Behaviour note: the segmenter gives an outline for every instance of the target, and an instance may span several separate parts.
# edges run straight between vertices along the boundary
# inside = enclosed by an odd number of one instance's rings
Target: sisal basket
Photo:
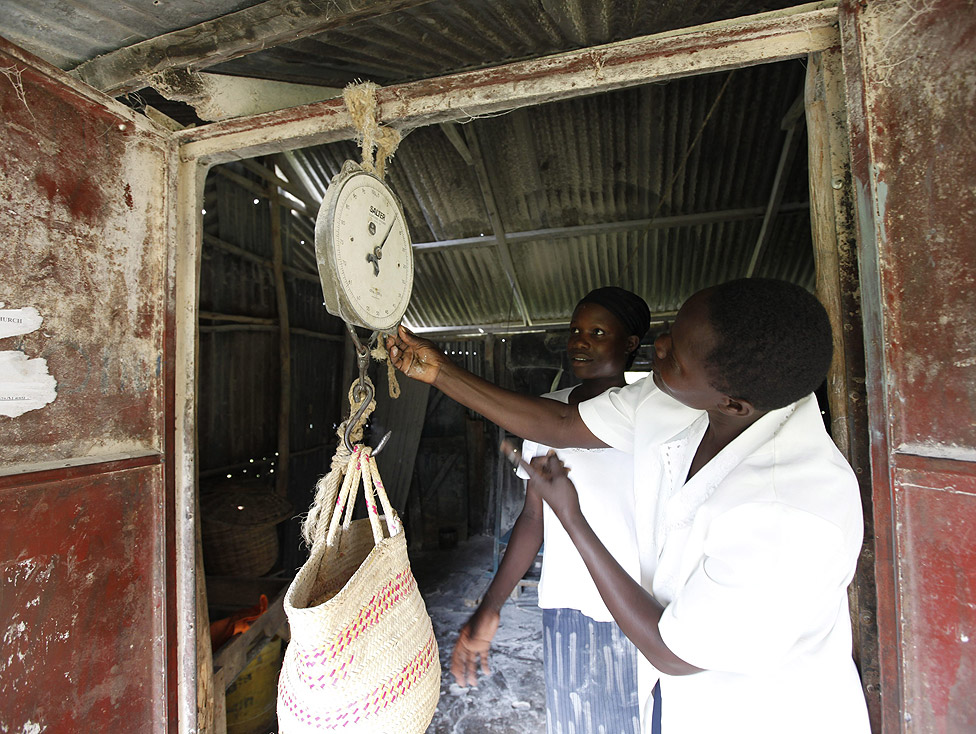
[[[410,568],[403,529],[383,490],[373,459],[357,445],[352,461],[363,460],[362,476],[370,518],[349,522],[356,491],[340,496],[331,523],[329,538],[315,541],[309,560],[299,571],[284,597],[284,608],[290,624],[291,641],[286,652],[279,681],[278,716],[280,734],[342,730],[366,734],[424,734],[431,720],[439,698],[441,673],[437,645],[427,611]],[[385,515],[379,515],[371,494],[374,480]],[[347,508],[345,522],[339,532],[338,519],[344,504]],[[346,493],[350,473],[342,490]]]
[[[261,576],[270,571],[278,560],[279,550],[277,524],[292,515],[291,506],[286,500],[267,490],[242,487],[234,487],[208,491],[201,496],[201,532],[205,567],[208,574],[232,576]]]

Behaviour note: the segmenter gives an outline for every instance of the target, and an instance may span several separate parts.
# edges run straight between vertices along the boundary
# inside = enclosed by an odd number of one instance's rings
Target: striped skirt
[[[543,648],[547,694],[547,712],[548,734],[640,734],[640,716],[637,685],[637,649],[614,622],[598,622],[574,609],[543,609]]]

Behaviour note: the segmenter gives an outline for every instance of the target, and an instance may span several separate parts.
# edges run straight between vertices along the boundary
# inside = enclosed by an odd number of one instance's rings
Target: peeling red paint
[[[976,730],[976,657],[974,646],[976,579],[976,333],[976,191],[972,158],[971,112],[976,100],[971,61],[976,57],[976,17],[965,0],[863,2],[844,0],[841,10],[852,132],[852,165],[860,208],[862,304],[865,308],[865,336],[872,445],[873,500],[877,550],[878,615],[884,731],[950,733]]]
[[[22,54],[0,38],[0,69],[21,68],[22,94],[0,79],[0,105],[5,126],[0,146],[6,206],[0,208],[0,226],[18,255],[0,259],[5,302],[35,307],[45,320],[39,330],[17,338],[17,349],[45,359],[59,386],[55,402],[15,419],[0,418],[4,466],[19,465],[20,473],[0,475],[0,635],[4,642],[0,663],[0,729],[20,732],[165,731],[176,687],[166,665],[174,658],[161,631],[172,630],[172,604],[165,604],[164,579],[174,573],[165,562],[163,507],[171,506],[161,456],[166,415],[164,380],[155,366],[162,359],[168,304],[166,192],[167,140],[139,129],[123,110],[111,109],[56,78],[60,72]],[[97,454],[130,457],[100,464],[90,458]],[[46,471],[47,462],[67,463],[71,468]]]
[[[50,732],[150,730],[156,681],[160,679],[163,650],[162,641],[153,637],[155,611],[154,594],[157,532],[156,501],[162,482],[160,465],[101,475],[91,466],[87,476],[0,490],[0,581],[4,588],[0,608],[5,643],[0,669],[5,684],[0,690],[0,704],[4,724],[19,731],[28,720]]]
[[[976,730],[976,698],[969,694],[969,685],[976,675],[976,608],[971,604],[976,595],[976,469],[964,462],[944,462],[937,468],[915,461],[916,468],[896,471],[900,514],[904,521],[900,533],[906,558],[902,565],[904,599],[906,664],[913,671],[908,680],[906,709],[923,730],[937,734]]]
[[[135,446],[160,447],[162,440],[163,379],[154,368],[162,353],[163,336],[166,235],[166,141],[138,133],[133,121],[54,81],[16,57],[4,55],[9,45],[0,38],[0,67],[21,69],[22,93],[0,77],[0,107],[4,115],[4,134],[0,139],[0,161],[5,173],[4,197],[8,203],[0,212],[0,226],[9,240],[18,243],[18,258],[0,258],[0,283],[9,284],[3,300],[37,308],[44,318],[43,329],[18,339],[17,347],[32,356],[43,356],[59,385],[54,403],[15,419],[0,418],[0,429],[4,434],[4,459],[16,464],[59,459],[97,446],[109,451]]]
[[[58,179],[55,175],[40,170],[36,176],[37,183],[45,192],[50,203],[60,203],[66,206],[73,217],[87,221],[95,221],[105,201],[98,183],[82,171],[71,169],[63,169],[58,172]]]

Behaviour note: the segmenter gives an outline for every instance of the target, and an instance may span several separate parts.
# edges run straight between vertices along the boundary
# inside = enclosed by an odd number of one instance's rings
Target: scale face
[[[348,322],[375,331],[390,331],[398,325],[407,307],[412,290],[414,269],[412,245],[399,201],[384,181],[347,160],[341,171],[332,180],[317,216],[315,231],[315,252],[327,310]]]

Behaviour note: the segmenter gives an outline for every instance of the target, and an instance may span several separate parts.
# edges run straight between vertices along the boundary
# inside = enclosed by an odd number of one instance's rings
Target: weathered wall
[[[976,730],[976,699],[970,694],[976,683],[976,577],[973,573],[976,535],[976,193],[976,168],[972,164],[976,141],[971,122],[976,96],[976,13],[966,0],[889,0],[842,4],[844,52],[852,130],[852,164],[859,209],[860,263],[871,428],[884,731],[962,732]]]
[[[60,475],[30,486],[0,487],[0,615],[4,653],[0,657],[0,732],[153,731],[151,723],[163,713],[165,679],[160,664],[160,612],[162,607],[156,574],[159,552],[156,509],[149,499],[160,484],[161,467],[157,464],[124,468],[112,473],[85,471],[71,477]]]
[[[0,225],[3,253],[0,263],[0,309],[35,308],[43,321],[35,331],[0,339],[0,352],[19,351],[29,359],[42,359],[57,384],[55,399],[44,407],[13,418],[0,413],[6,464],[30,463],[162,448],[160,415],[163,399],[163,294],[165,271],[165,169],[161,139],[134,117],[107,110],[86,97],[68,92],[6,54],[0,60],[0,117],[3,121],[3,136],[0,140]]]
[[[166,675],[167,621],[164,463],[167,380],[167,163],[170,145],[146,120],[84,88],[0,39],[0,238],[0,310],[40,317],[17,334],[12,316],[0,340],[0,353],[42,366],[50,392],[21,412],[31,385],[10,385],[0,374],[0,630],[4,651],[0,658],[0,730],[13,732],[164,731],[171,698]]]

